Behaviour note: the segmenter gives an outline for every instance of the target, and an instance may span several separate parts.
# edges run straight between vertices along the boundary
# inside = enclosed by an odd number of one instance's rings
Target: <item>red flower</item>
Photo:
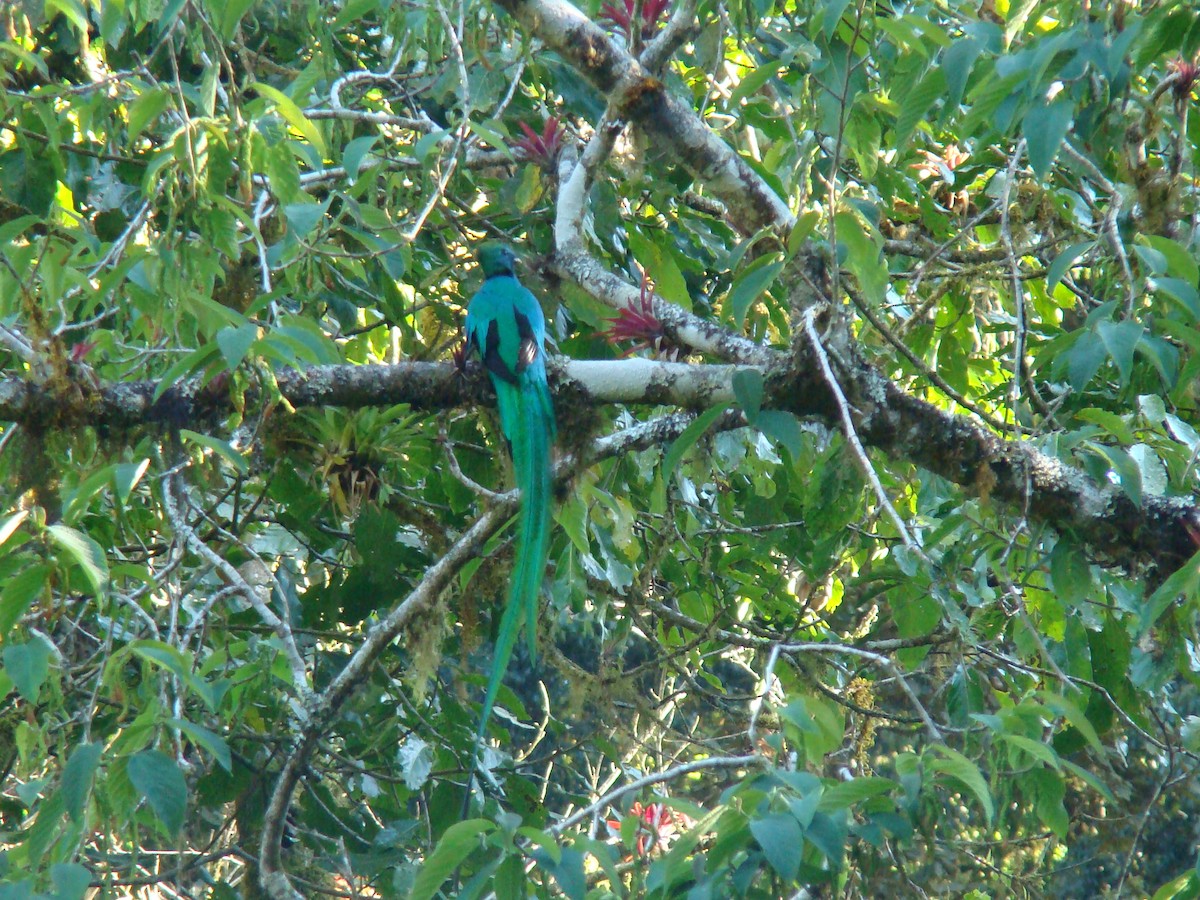
[[[629,340],[637,342],[622,354],[626,356],[639,350],[649,349],[670,359],[678,359],[679,349],[668,342],[664,326],[653,311],[653,294],[652,285],[647,275],[643,273],[638,305],[620,310],[615,318],[609,319],[610,327],[602,333],[611,344]]]
[[[623,9],[608,2],[602,7],[600,18],[607,19],[620,27],[628,39],[633,35],[632,25],[636,0],[623,0]],[[669,6],[671,0],[643,0],[641,12],[642,23],[640,36],[644,40],[652,36],[658,26],[660,19]]]
[[[564,131],[560,126],[560,121],[555,117],[549,117],[540,135],[524,122],[518,122],[526,137],[514,141],[515,146],[523,151],[526,157],[546,166],[553,166],[562,147]]]
[[[692,822],[688,817],[671,809],[661,802],[644,805],[636,801],[631,806],[628,818],[637,819],[637,827],[635,843],[636,854],[643,857],[655,852],[664,852],[678,835],[681,830],[691,826]],[[623,819],[614,818],[605,820],[611,836],[619,839]]]
[[[70,353],[71,361],[75,363],[82,362],[91,351],[97,346],[97,342],[93,341],[81,341],[72,345]]]
[[[1197,81],[1200,77],[1200,61],[1196,60],[1188,61],[1181,56],[1169,62],[1167,67],[1173,76],[1172,90],[1177,100],[1184,101],[1189,97]]]

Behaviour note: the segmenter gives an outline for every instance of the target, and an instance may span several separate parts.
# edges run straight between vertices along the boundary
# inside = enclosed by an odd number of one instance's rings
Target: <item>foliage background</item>
[[[560,4],[279,0],[48,0],[0,8],[0,401],[10,422],[0,438],[5,514],[0,531],[0,896],[434,896],[845,896],[1196,896],[1197,567],[1141,548],[1156,510],[1195,512],[1200,278],[1196,248],[1196,70],[1200,17],[1190,2],[812,0],[584,5],[587,23]],[[486,787],[459,816],[495,613],[507,590],[511,501],[478,491],[507,484],[505,457],[478,373],[452,367],[465,300],[478,283],[471,248],[497,236],[519,245],[564,357],[619,361],[628,353],[688,364],[647,391],[635,362],[614,363],[621,403],[570,370],[556,374],[562,481],[536,662],[517,652],[491,736]],[[1071,517],[1048,511],[1040,473],[1015,503],[986,463],[945,461],[971,427],[1083,473]],[[947,416],[905,419],[888,436],[868,428],[867,372]],[[378,380],[326,404],[347,364]],[[1116,496],[1140,525],[1121,531],[1101,520]],[[302,403],[293,369],[322,368]],[[688,370],[714,380],[681,400]],[[587,188],[567,192],[582,153]],[[1174,538],[1194,550],[1199,532],[1180,525]],[[664,141],[664,127],[711,142]]]

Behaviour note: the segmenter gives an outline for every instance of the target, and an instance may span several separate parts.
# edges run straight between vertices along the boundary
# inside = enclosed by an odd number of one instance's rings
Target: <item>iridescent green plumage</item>
[[[536,655],[535,627],[538,596],[544,574],[551,518],[551,449],[555,435],[555,422],[544,362],[545,321],[539,302],[514,276],[515,253],[506,245],[490,244],[480,250],[479,259],[486,281],[469,303],[465,330],[469,350],[480,356],[495,388],[501,429],[510,446],[516,482],[522,493],[516,556],[509,597],[498,631],[493,665],[479,723],[478,736],[484,736],[497,693],[522,625],[526,628],[530,656]]]

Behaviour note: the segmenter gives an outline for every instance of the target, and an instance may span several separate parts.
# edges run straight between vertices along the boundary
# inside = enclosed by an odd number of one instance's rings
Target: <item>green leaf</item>
[[[59,787],[66,810],[71,819],[80,820],[91,792],[94,776],[103,752],[103,745],[97,742],[81,744],[73,750],[63,769]]]
[[[793,413],[779,410],[763,410],[757,417],[756,426],[763,434],[775,440],[788,451],[794,459],[798,456],[803,439],[803,430],[798,419]]]
[[[226,327],[217,332],[215,339],[230,370],[236,369],[244,359],[257,338],[258,334],[257,326],[251,323],[247,323],[237,327]]]
[[[187,788],[185,779],[175,760],[159,751],[150,749],[142,751],[130,757],[127,763],[127,773],[131,783],[172,836],[177,836],[184,823],[187,803]]]
[[[741,369],[735,373],[732,379],[732,388],[736,399],[739,405],[743,410],[749,423],[753,425],[760,410],[763,396],[764,384],[762,373],[756,369]]]
[[[227,40],[233,37],[243,17],[253,7],[257,0],[208,0],[208,4],[215,20],[219,22],[219,29],[222,36]]]
[[[750,831],[761,848],[768,862],[785,881],[790,882],[797,877],[802,859],[804,840],[800,825],[792,815],[780,813],[749,821]]]
[[[844,211],[835,216],[838,243],[845,247],[847,266],[858,280],[868,300],[875,305],[883,302],[890,275],[882,252],[882,245],[876,242],[874,231],[862,217],[854,212]]]
[[[778,73],[780,66],[777,60],[762,64],[743,77],[732,92],[728,101],[729,106],[735,107],[740,104],[742,100],[757,92],[773,77]]]
[[[676,471],[685,454],[690,450],[708,429],[725,411],[725,406],[716,406],[698,415],[671,444],[663,460],[662,469],[667,478],[671,477]]]
[[[1064,355],[1067,366],[1068,380],[1075,391],[1082,392],[1095,375],[1105,360],[1109,358],[1109,354],[1102,340],[1093,331],[1084,331]]]
[[[39,637],[27,642],[7,646],[0,657],[3,662],[4,670],[22,697],[30,703],[36,702],[40,688],[48,677],[50,660],[53,652],[46,642]]]
[[[969,759],[954,749],[941,745],[933,745],[932,750],[944,758],[928,760],[927,765],[931,770],[944,774],[958,781],[974,795],[983,809],[987,822],[991,824],[995,812],[993,800],[986,782],[979,768]]]
[[[1055,288],[1079,258],[1093,249],[1097,245],[1093,240],[1070,245],[1060,253],[1056,257],[1047,270],[1046,283],[1046,293],[1053,293]]]
[[[982,50],[982,44],[977,40],[960,38],[952,43],[942,54],[940,66],[946,75],[947,95],[947,106],[956,107],[960,103],[971,71]]]
[[[28,516],[30,511],[27,509],[23,509],[11,515],[0,524],[0,546],[3,546],[12,536]]]
[[[1048,709],[1061,716],[1079,731],[1095,751],[1102,754],[1104,750],[1099,737],[1092,724],[1083,711],[1071,700],[1063,696],[1047,690],[1040,690],[1035,692],[1038,698]]]
[[[54,900],[82,900],[89,888],[92,880],[91,872],[85,866],[75,863],[56,863],[50,868],[51,880],[55,889]]]
[[[1026,753],[1033,758],[1046,764],[1057,770],[1061,768],[1059,756],[1052,747],[1039,740],[1034,740],[1019,734],[1013,734],[1001,732],[997,734],[997,738]]]
[[[770,262],[770,257],[764,257],[739,274],[735,281],[726,301],[736,324],[740,327],[744,321],[750,307],[777,278],[783,268],[783,262]]]
[[[649,276],[653,280],[656,293],[687,310],[692,309],[692,302],[684,276],[670,251],[638,229],[631,229],[628,234],[629,245],[639,263],[644,267]],[[669,236],[658,234],[659,241],[666,240]]]
[[[1103,321],[1098,324],[1097,332],[1108,354],[1119,370],[1123,387],[1128,384],[1131,373],[1134,352],[1145,329],[1140,323],[1128,320],[1118,322]]]
[[[1078,549],[1065,540],[1060,539],[1051,554],[1050,563],[1051,578],[1055,593],[1068,604],[1075,604],[1084,602],[1094,594],[1091,572],[1086,558]]]
[[[1171,277],[1157,277],[1148,279],[1149,286],[1154,290],[1165,295],[1170,299],[1174,301],[1185,311],[1195,318],[1200,319],[1200,294],[1195,285],[1182,279]]]
[[[6,641],[10,631],[43,592],[55,568],[48,563],[36,563],[7,578],[0,590],[0,641]]]
[[[587,880],[584,867],[584,854],[572,848],[561,848],[559,862],[553,861],[545,851],[540,849],[533,854],[540,867],[546,871],[554,878],[563,894],[572,900],[583,900],[587,895]]]
[[[1041,104],[1035,105],[1027,112],[1022,125],[1023,134],[1027,143],[1027,152],[1030,164],[1039,179],[1044,179],[1060,149],[1073,121],[1073,104],[1065,97],[1045,105]]]
[[[100,593],[108,583],[109,574],[107,561],[103,550],[97,542],[88,535],[66,525],[49,525],[46,530],[52,542],[62,551],[59,555],[60,562],[79,566],[94,593]]]
[[[249,470],[248,464],[242,454],[237,451],[226,441],[207,435],[202,434],[186,429],[180,429],[180,437],[214,452],[226,460],[241,474],[247,474]]]
[[[146,91],[131,104],[128,109],[128,122],[127,126],[130,142],[135,142],[147,125],[157,121],[170,101],[170,94],[160,87],[156,86]]]
[[[1161,254],[1166,266],[1165,273],[1187,283],[1194,287],[1200,284],[1200,266],[1191,253],[1176,241],[1166,237],[1154,235],[1138,234],[1135,241],[1148,245]]]
[[[168,369],[166,373],[160,378],[152,399],[156,401],[160,399],[165,392],[185,377],[201,369],[214,357],[218,354],[220,348],[214,343],[207,343],[186,355]]]
[[[298,238],[305,238],[310,236],[324,219],[328,209],[328,202],[312,202],[304,200],[284,205],[284,214],[293,235]]]
[[[232,762],[231,753],[227,743],[221,736],[206,728],[190,721],[176,718],[172,718],[168,722],[186,735],[195,743],[210,753],[227,772],[232,772]]]
[[[899,790],[899,786],[895,781],[881,777],[866,776],[854,778],[825,787],[820,799],[819,811],[829,812],[848,808],[856,803]]]
[[[347,143],[342,152],[342,165],[351,181],[357,177],[363,167],[363,161],[372,150],[379,139],[379,135],[369,135],[362,137],[356,138]]]
[[[1200,551],[1172,574],[1158,587],[1141,608],[1140,635],[1145,636],[1157,621],[1164,611],[1181,597],[1187,602],[1193,600],[1200,595]]]
[[[123,505],[127,503],[134,489],[140,481],[149,467],[150,462],[149,458],[143,458],[139,463],[121,463],[115,466],[113,474],[114,485],[117,497]]]
[[[789,260],[795,257],[803,247],[806,240],[812,235],[820,221],[820,213],[814,210],[809,210],[798,217],[796,223],[788,237],[787,248],[787,254]]]
[[[1142,502],[1142,489],[1141,470],[1137,464],[1126,451],[1120,448],[1089,441],[1086,445],[1090,451],[1105,460],[1112,472],[1118,476],[1122,489],[1133,502],[1140,507]]]
[[[935,102],[945,94],[947,89],[946,75],[942,68],[933,68],[928,70],[918,83],[906,94],[899,110],[891,144],[895,149],[903,149],[917,125],[933,106]]]
[[[253,82],[249,88],[273,103],[280,115],[316,149],[323,159],[328,156],[323,136],[317,127],[305,116],[300,108],[292,99],[276,88],[261,82]]]
[[[432,900],[446,880],[461,863],[481,846],[481,838],[495,830],[495,824],[485,819],[471,819],[454,824],[446,829],[433,851],[429,855],[417,875],[409,895],[410,900]]]

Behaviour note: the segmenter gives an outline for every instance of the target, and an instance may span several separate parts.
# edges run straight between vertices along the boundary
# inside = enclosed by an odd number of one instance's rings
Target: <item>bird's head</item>
[[[507,244],[499,242],[488,242],[478,249],[478,260],[485,278],[500,276],[513,276],[515,272],[516,254],[512,247]]]

